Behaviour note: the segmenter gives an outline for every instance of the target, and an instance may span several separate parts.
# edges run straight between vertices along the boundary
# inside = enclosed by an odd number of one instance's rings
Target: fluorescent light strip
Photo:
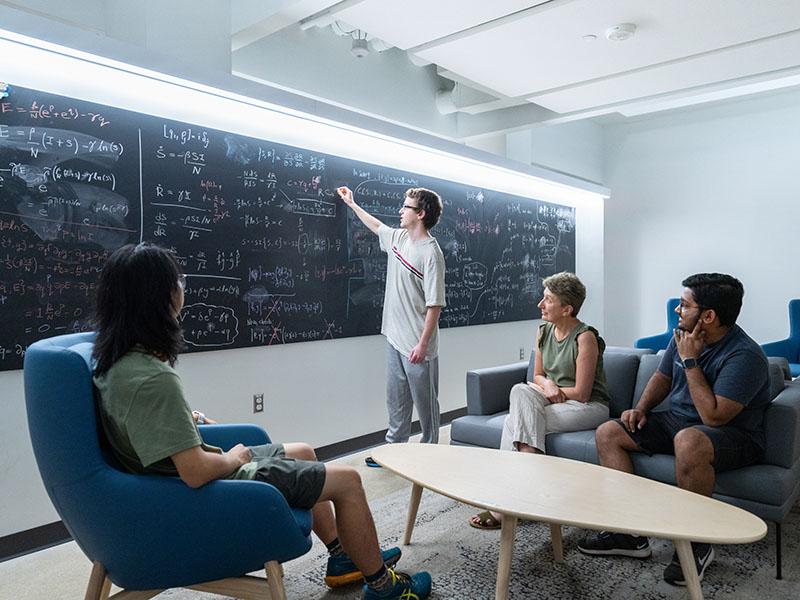
[[[298,147],[503,192],[575,206],[588,202],[594,204],[605,195],[464,157],[335,122],[231,92],[6,31],[0,29],[0,74],[10,83],[151,115]]]

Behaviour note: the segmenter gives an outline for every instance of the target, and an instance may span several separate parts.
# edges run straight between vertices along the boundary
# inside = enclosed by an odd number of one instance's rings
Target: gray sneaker
[[[695,543],[691,544],[699,580],[702,581],[704,573],[713,560],[714,556],[713,546],[709,544]],[[672,585],[685,586],[686,584],[682,569],[677,552],[674,552],[671,563],[666,568],[663,575],[664,581]]]
[[[588,555],[605,555],[624,556],[638,558],[646,558],[651,556],[652,551],[647,537],[605,531],[601,531],[596,534],[587,538],[578,544],[579,551]]]

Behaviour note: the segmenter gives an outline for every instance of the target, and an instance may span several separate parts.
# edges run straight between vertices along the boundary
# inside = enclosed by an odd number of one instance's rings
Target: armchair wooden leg
[[[110,580],[108,577],[104,577],[104,582],[101,588],[100,596],[100,600],[108,600],[110,595],[111,585],[112,585]]]
[[[108,589],[110,586],[110,582],[106,586],[107,579],[106,574],[106,570],[100,562],[94,560],[90,577],[85,596],[85,600],[104,600],[108,598]]]
[[[281,564],[277,561],[271,561],[265,564],[265,569],[267,578],[267,582],[270,592],[272,600],[286,600],[285,591],[283,581],[283,570]]]

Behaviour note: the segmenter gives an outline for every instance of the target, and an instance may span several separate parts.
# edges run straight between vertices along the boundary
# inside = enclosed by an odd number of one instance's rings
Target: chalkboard
[[[542,276],[575,267],[575,209],[493,191],[474,187],[217,130],[12,86],[11,95],[0,102],[0,370],[20,368],[26,347],[39,338],[89,329],[97,275],[109,253],[124,244],[148,239],[174,250],[188,278],[182,322],[187,351],[270,345],[378,334],[387,261],[376,239],[335,195],[336,186],[351,186],[360,205],[390,226],[399,226],[399,210],[407,187],[428,187],[443,197],[444,215],[433,231],[446,257],[446,308],[441,315],[441,328],[537,318]]]

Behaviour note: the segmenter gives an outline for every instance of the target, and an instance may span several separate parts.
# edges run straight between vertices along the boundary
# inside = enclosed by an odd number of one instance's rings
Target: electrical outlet
[[[253,413],[259,413],[264,411],[264,393],[259,393],[257,394],[253,394]]]
[[[525,352],[524,347],[520,347],[519,352],[519,358],[520,360],[524,360],[525,356]]]

